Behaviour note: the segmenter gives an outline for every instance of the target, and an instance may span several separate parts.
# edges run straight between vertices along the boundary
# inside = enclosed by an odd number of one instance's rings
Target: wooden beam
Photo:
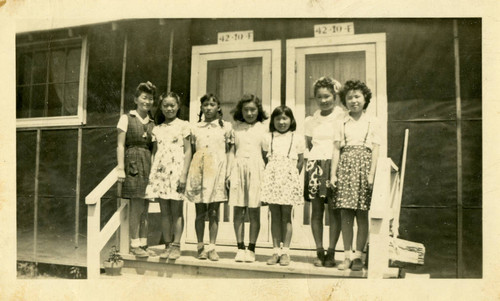
[[[77,157],[77,163],[76,178],[75,213],[75,236],[74,240],[75,244],[75,248],[78,248],[79,244],[79,212],[80,196],[81,182],[80,184],[81,176],[81,168],[82,146],[82,130],[80,127],[78,130],[78,134]]]
[[[38,205],[39,183],[39,173],[40,157],[41,129],[37,130],[36,146],[36,150],[35,171],[35,176],[34,199],[34,232],[33,255],[33,261],[37,263],[37,241],[38,235],[37,237],[38,227]]]
[[[464,271],[463,254],[463,203],[462,168],[462,139],[461,120],[462,116],[461,109],[461,97],[460,74],[459,42],[457,21],[456,18],[453,22],[454,48],[455,70],[455,86],[456,108],[456,128],[457,150],[457,255],[458,259],[457,270],[457,278],[463,278]]]
[[[174,29],[172,29],[171,32],[170,37],[169,52],[168,65],[167,88],[167,92],[171,92],[171,81],[172,77],[173,59],[173,53],[174,33]]]
[[[124,104],[125,94],[124,96],[125,90],[126,71],[127,61],[127,55],[128,39],[128,35],[125,31],[124,44],[123,54],[122,65],[122,69],[121,88],[120,109],[120,116],[125,113],[124,112]]]
[[[96,204],[99,199],[116,183],[118,177],[117,174],[117,167],[115,167],[87,196],[86,197],[86,203],[87,205]]]
[[[119,228],[121,220],[122,220],[121,215],[126,213],[123,212],[128,209],[127,205],[126,203],[122,203],[120,207],[118,209],[109,220],[104,227],[99,233],[98,245],[97,246],[100,250],[106,245],[109,240],[113,235],[118,228]]]

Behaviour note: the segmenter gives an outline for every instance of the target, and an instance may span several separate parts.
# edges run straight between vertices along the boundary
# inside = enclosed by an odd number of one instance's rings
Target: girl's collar
[[[363,111],[359,119],[357,120],[356,120],[348,113],[346,113],[344,119],[344,123],[349,121],[351,120],[356,122],[357,121],[361,121],[369,118],[365,111]]]
[[[151,121],[149,117],[149,114],[147,114],[145,118],[142,118],[138,113],[136,110],[130,110],[129,113],[131,116],[134,116],[140,119],[140,120],[149,122]]]

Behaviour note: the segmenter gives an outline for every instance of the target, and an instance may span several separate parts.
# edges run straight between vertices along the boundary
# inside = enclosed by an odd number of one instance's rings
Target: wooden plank
[[[98,247],[100,251],[106,244],[115,232],[119,227],[120,226],[121,218],[122,211],[123,211],[128,208],[126,204],[121,204],[121,205],[109,220],[104,227],[99,233],[99,237],[97,247]]]
[[[77,160],[76,181],[75,204],[75,236],[74,238],[75,248],[78,248],[79,244],[79,221],[80,223],[79,214],[80,196],[81,182],[80,184],[81,176],[81,168],[82,146],[82,130],[80,127],[78,130],[78,135],[77,156]]]
[[[462,148],[461,111],[461,98],[460,75],[459,41],[457,20],[455,19],[453,22],[454,48],[455,74],[456,110],[456,127],[457,149],[457,255],[458,259],[457,270],[457,277],[462,278],[464,273],[463,252],[463,209],[462,211],[463,201],[462,168]]]
[[[37,129],[36,148],[35,171],[35,176],[34,199],[34,232],[33,255],[35,263],[37,259],[37,244],[38,236],[37,238],[38,230],[38,208],[39,186],[39,173],[40,157],[41,129]]]
[[[89,205],[87,208],[87,232],[88,236],[87,241],[87,279],[97,279],[100,274],[100,250],[98,242],[100,227],[100,199],[97,204]]]
[[[174,29],[171,30],[170,39],[169,51],[168,66],[167,86],[167,92],[170,92],[171,90],[172,69],[173,67],[173,51],[174,33]]]
[[[117,173],[117,167],[115,167],[87,196],[86,199],[86,203],[87,205],[96,204],[98,199],[100,200],[100,199],[116,182],[118,178]]]
[[[126,209],[121,212],[120,217],[120,252],[127,254],[129,253],[129,213],[130,209],[129,205],[130,201],[127,199],[120,199],[121,205],[127,205]]]
[[[122,67],[122,77],[121,82],[120,103],[120,115],[124,114],[124,101],[125,95],[124,97],[125,89],[126,72],[127,60],[127,55],[128,39],[128,35],[125,31],[124,46],[123,52]]]

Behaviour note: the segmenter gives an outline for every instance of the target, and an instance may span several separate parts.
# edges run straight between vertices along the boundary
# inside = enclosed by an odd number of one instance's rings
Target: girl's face
[[[326,111],[324,112],[332,111],[334,107],[335,103],[334,102],[334,96],[330,90],[327,88],[323,87],[318,89],[315,96],[316,96],[317,103],[321,111]]]
[[[291,120],[290,117],[289,117],[283,113],[283,114],[277,116],[273,118],[274,126],[280,133],[286,133],[289,129],[291,124]]]
[[[361,113],[363,110],[366,102],[363,93],[359,90],[351,90],[347,92],[346,99],[346,105],[348,110],[352,113]]]
[[[133,99],[137,107],[137,110],[145,112],[149,111],[151,109],[153,102],[153,95],[149,93],[143,92],[137,97]]]
[[[209,122],[217,118],[219,107],[218,103],[212,99],[207,99],[209,100],[206,100],[202,103],[201,108],[202,112],[205,117],[205,120]]]
[[[243,103],[242,110],[242,114],[244,119],[246,123],[252,124],[256,122],[257,121],[258,113],[258,108],[256,104],[252,101],[251,101],[244,104]]]
[[[164,99],[163,100],[161,104],[161,110],[164,115],[166,120],[172,120],[176,118],[178,110],[179,110],[179,106],[176,99],[172,97],[168,97]]]

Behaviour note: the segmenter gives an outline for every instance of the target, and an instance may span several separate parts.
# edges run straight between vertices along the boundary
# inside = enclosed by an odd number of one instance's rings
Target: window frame
[[[20,118],[16,118],[16,128],[50,127],[63,126],[69,126],[82,125],[86,124],[86,107],[88,59],[88,40],[87,35],[81,35],[79,37],[55,40],[50,42],[67,43],[73,43],[79,40],[81,41],[80,68],[78,87],[78,93],[77,114],[69,116],[34,117]],[[28,47],[36,47],[47,43],[47,40],[38,42],[16,45],[16,52],[21,48]],[[16,89],[18,84],[16,81]]]

